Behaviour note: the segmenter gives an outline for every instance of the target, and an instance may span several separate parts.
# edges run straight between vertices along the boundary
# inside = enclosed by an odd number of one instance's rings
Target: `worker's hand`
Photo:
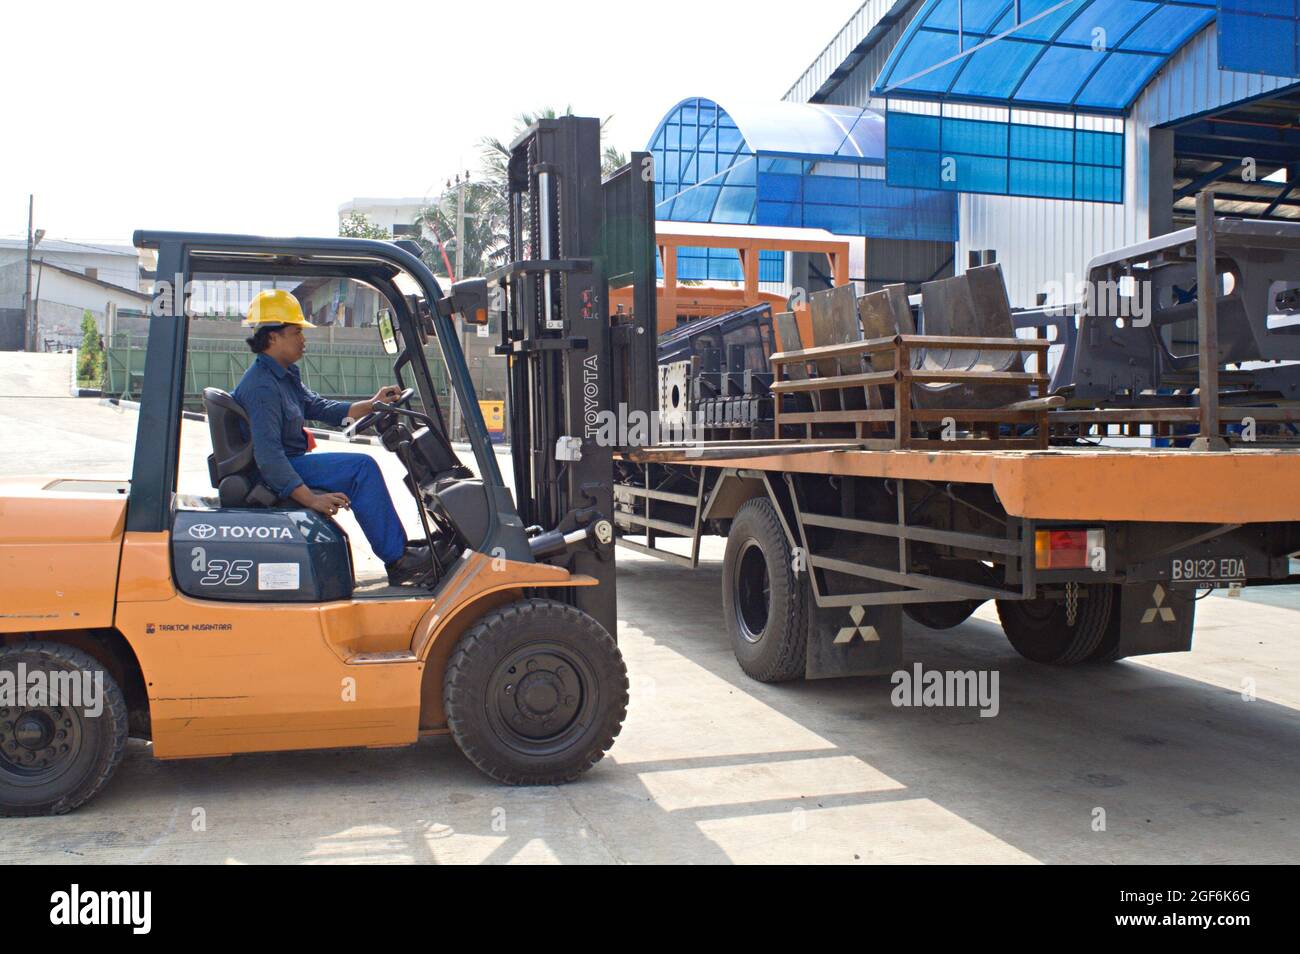
[[[372,405],[374,401],[381,401],[386,403],[390,403],[397,400],[403,392],[401,388],[396,386],[385,386],[379,390],[371,400]]]
[[[350,509],[350,501],[345,494],[333,492],[314,495],[309,505],[311,509],[328,516],[333,516],[341,509]]]

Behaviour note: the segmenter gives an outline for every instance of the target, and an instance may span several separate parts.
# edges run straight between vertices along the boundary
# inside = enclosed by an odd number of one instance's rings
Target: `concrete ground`
[[[989,605],[957,629],[938,634],[909,623],[907,657],[929,669],[996,670],[1000,677],[1000,713],[984,719],[973,709],[895,708],[888,676],[769,686],[747,680],[734,662],[720,615],[720,547],[694,572],[620,550],[619,638],[633,682],[626,726],[610,755],[577,784],[556,788],[506,789],[481,776],[445,737],[404,749],[273,754],[167,763],[151,759],[147,744],[133,743],[114,781],[96,800],[67,817],[0,821],[0,862],[693,862],[1278,863],[1300,855],[1300,595],[1293,590],[1248,590],[1241,599],[1212,596],[1199,604],[1195,652],[1063,670],[1029,664],[1010,650]],[[66,396],[68,369],[58,356],[0,355],[0,473],[128,473],[137,415]],[[204,424],[186,422],[182,460],[185,492],[206,492]],[[1255,701],[1242,697],[1252,679]]]

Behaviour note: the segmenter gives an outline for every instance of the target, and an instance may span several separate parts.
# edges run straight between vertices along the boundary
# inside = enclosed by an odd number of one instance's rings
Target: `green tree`
[[[354,211],[348,214],[339,225],[339,237],[391,240],[392,236],[389,230],[370,221],[367,215],[361,212]]]
[[[79,383],[93,386],[101,383],[103,367],[103,354],[99,332],[92,312],[87,308],[83,313],[81,324],[81,341],[77,354],[77,374]]]

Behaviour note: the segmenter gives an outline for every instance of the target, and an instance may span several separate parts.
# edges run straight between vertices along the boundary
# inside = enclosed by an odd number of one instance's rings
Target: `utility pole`
[[[35,343],[36,335],[32,319],[33,313],[31,276],[33,249],[33,216],[34,196],[29,193],[29,216],[27,234],[26,257],[26,282],[24,298],[24,322],[26,346],[27,351],[32,352],[36,350]]]

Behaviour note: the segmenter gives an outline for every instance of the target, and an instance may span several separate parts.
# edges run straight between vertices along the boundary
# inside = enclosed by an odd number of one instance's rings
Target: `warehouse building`
[[[886,182],[944,190],[957,196],[956,269],[982,255],[1001,261],[1014,304],[1030,307],[1044,294],[1053,305],[1070,296],[1090,259],[1106,250],[1144,240],[1190,224],[1195,192],[1213,184],[1218,214],[1263,218],[1300,218],[1300,97],[1296,8],[1289,0],[967,0],[868,0],[788,91],[787,101],[869,108],[886,116]]]
[[[1300,16],[1291,0],[867,0],[786,93],[786,112],[716,106],[716,130],[695,129],[697,146],[684,144],[693,105],[697,124],[710,118],[711,100],[680,104],[670,111],[650,142],[660,180],[659,219],[734,221],[748,213],[753,224],[811,225],[868,237],[864,279],[869,289],[886,280],[914,282],[963,271],[972,262],[999,260],[1015,306],[1070,302],[1093,256],[1189,225],[1196,191],[1213,185],[1218,215],[1292,219],[1300,217]],[[715,144],[720,157],[732,146],[754,156],[753,171],[682,158]],[[949,235],[939,236],[943,214],[935,195],[952,200]],[[826,183],[834,175],[856,179],[856,201],[846,182]],[[839,130],[817,138],[818,124]]]

